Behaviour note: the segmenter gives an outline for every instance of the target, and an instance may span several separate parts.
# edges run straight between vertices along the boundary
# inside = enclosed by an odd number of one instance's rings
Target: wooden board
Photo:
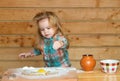
[[[88,21],[84,22],[85,21],[81,21],[77,22],[62,22],[63,26],[63,30],[65,31],[62,31],[66,34],[111,34],[109,35],[114,34],[120,34],[120,29],[119,24],[120,26],[120,21],[105,21],[107,22],[102,21],[92,22]],[[22,34],[20,35],[24,34],[22,35],[27,34],[35,34],[37,33],[36,26],[32,21],[30,22],[24,22],[26,21],[20,22],[7,22],[3,21],[5,22],[0,22],[0,34]]]
[[[112,7],[108,8],[78,8],[80,7],[76,8],[57,8],[59,7],[53,8],[11,8],[7,7],[9,8],[0,8],[0,21],[3,21],[1,20],[6,21],[31,21],[35,15],[35,14],[44,10],[51,11],[55,12],[59,17],[62,21],[68,21],[66,22],[72,21],[70,22],[79,21],[87,21],[85,20],[92,21],[109,21],[120,20],[120,10],[119,12],[120,8],[119,7],[117,8],[110,8]]]
[[[83,47],[79,48],[70,48],[68,49],[69,55],[70,60],[75,61],[80,60],[82,57],[82,55],[87,54],[93,54],[96,60],[107,59],[113,59],[111,58],[115,59],[119,59],[120,57],[120,53],[119,55],[120,51],[120,47],[100,47],[96,48],[98,47],[91,48],[93,47],[88,47],[84,48],[86,47]],[[24,52],[28,52],[32,50],[32,48],[0,48],[0,60],[3,61],[11,60],[12,61],[17,60],[21,60],[25,61],[23,60],[27,61],[25,60],[29,61],[32,60],[30,61],[35,61],[42,60],[42,56],[37,56],[32,58],[20,59],[18,56],[19,54]]]
[[[82,0],[59,0],[61,1],[57,0],[58,1],[54,0],[51,1],[47,0],[43,0],[45,1],[41,0],[11,0],[13,1],[5,0],[1,0],[0,7],[120,7],[120,1],[118,0],[84,0],[86,1]]]
[[[120,46],[120,35],[96,35],[92,34],[94,35],[90,35],[86,34],[88,35],[68,35],[68,38],[70,42],[70,46],[78,46],[76,47],[91,46],[91,47],[94,46],[92,47],[97,46],[99,47],[104,46]],[[32,47],[35,43],[35,39],[34,35],[0,35],[0,47]]]
[[[87,6],[91,7],[95,7],[96,5],[95,6],[96,2],[95,0],[88,0],[84,1],[80,0],[59,0],[61,1],[51,0],[53,1],[46,0],[42,1],[44,0],[13,0],[15,1],[4,0],[6,1],[2,0],[0,4],[1,7],[4,7],[2,6],[7,7],[73,7],[84,6],[88,7]],[[117,2],[119,2],[118,0]]]

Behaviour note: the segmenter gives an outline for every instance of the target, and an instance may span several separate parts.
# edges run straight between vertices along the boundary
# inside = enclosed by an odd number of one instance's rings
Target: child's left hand
[[[53,48],[56,50],[63,46],[63,42],[61,41],[55,41],[53,45]]]

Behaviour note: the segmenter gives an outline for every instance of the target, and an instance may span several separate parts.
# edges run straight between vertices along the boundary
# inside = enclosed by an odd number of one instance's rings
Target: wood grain
[[[99,48],[95,47],[95,48],[88,47],[84,48],[86,47],[83,47],[79,48],[70,48],[68,49],[69,55],[70,60],[73,61],[77,61],[81,59],[82,57],[82,55],[87,54],[93,54],[95,59],[97,60],[106,59],[113,59],[111,58],[116,59],[120,59],[120,53],[119,55],[120,51],[120,47],[97,47]],[[22,60],[17,56],[21,53],[25,52],[29,52],[34,48],[1,48],[0,51],[0,60],[7,61],[12,60],[10,61],[18,60]],[[29,58],[21,59],[23,60],[34,61],[43,60],[42,57],[42,55],[38,56]]]
[[[70,46],[72,47],[74,46],[81,47],[85,47],[83,46],[87,47],[91,47],[89,46],[94,47],[98,47],[96,46],[101,47],[108,46],[106,47],[111,46],[116,46],[116,47],[120,46],[120,41],[119,43],[120,39],[120,35],[68,35],[68,38],[70,42]],[[0,47],[30,47],[34,46],[35,42],[35,38],[34,35],[0,35]]]
[[[45,62],[39,61],[24,61],[20,60],[22,61],[0,61],[0,65],[1,63],[0,67],[2,71],[7,71],[5,70],[13,68],[17,68],[26,67],[24,66],[33,67],[31,66],[36,67],[43,67],[45,65],[43,63]]]
[[[27,47],[26,46],[30,47],[34,45],[35,43],[35,42],[34,38],[35,40],[34,35],[0,35],[0,46],[3,47],[25,47],[23,46]]]
[[[0,1],[3,3],[0,4],[2,8],[3,6],[6,7],[76,7],[84,5],[89,6],[90,6],[94,7],[96,2],[95,0],[87,0],[84,2],[81,0],[74,0],[76,1],[72,0],[65,0],[67,1],[63,0],[58,1],[54,0],[50,1],[46,0],[42,1],[44,0],[33,0],[35,1],[31,0],[17,0],[11,1],[7,0],[3,1],[5,0]]]
[[[120,35],[69,35],[68,38],[70,41],[71,46],[82,46],[80,47],[85,46],[120,46],[120,41],[119,43],[120,39]]]
[[[87,21],[85,20],[94,21],[103,21],[108,20],[106,21],[120,20],[120,10],[119,6],[118,8],[108,8],[110,7],[106,8],[88,8],[90,7],[86,8],[78,8],[80,7],[76,8],[57,8],[59,7],[53,8],[11,8],[7,7],[9,8],[0,8],[0,21],[4,20],[5,21],[26,21],[30,20],[31,21],[36,13],[43,11],[43,10],[52,11],[56,13],[62,21],[72,21],[70,22],[77,21]]]
[[[92,22],[88,21],[84,22],[85,21],[80,21],[78,22],[62,22],[63,26],[63,30],[65,31],[62,31],[66,34],[120,34],[120,26],[119,28],[120,24],[120,21],[105,21],[107,22],[102,21]],[[22,22],[0,22],[0,34],[36,34],[36,25],[33,25],[36,23],[24,21]]]
[[[47,0],[43,0],[45,1],[41,0],[11,0],[13,1],[5,0],[1,0],[0,7],[120,7],[120,1],[118,0],[84,0],[86,1],[82,0],[59,0],[61,1],[57,0],[58,1],[54,0],[51,1]]]

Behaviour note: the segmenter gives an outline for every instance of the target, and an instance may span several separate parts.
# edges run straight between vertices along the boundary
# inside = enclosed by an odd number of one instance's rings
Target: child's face
[[[39,20],[38,26],[39,24],[41,34],[45,37],[48,38],[50,38],[54,36],[56,29],[56,27],[51,27],[50,23],[49,22],[48,18],[47,18],[45,19],[44,19],[40,21]]]

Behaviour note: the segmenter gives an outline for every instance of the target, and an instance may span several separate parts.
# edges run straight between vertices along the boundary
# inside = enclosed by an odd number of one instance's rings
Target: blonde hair
[[[41,34],[39,24],[38,25],[39,21],[40,21],[44,19],[48,18],[49,21],[52,26],[57,27],[57,29],[56,33],[60,33],[60,34],[64,35],[62,31],[62,26],[60,20],[57,15],[53,12],[49,11],[42,11],[44,12],[37,13],[33,18],[33,19],[36,23],[37,25],[38,39],[37,43],[35,44],[40,44],[42,42],[43,38],[43,36]],[[36,48],[36,45],[35,46]]]

